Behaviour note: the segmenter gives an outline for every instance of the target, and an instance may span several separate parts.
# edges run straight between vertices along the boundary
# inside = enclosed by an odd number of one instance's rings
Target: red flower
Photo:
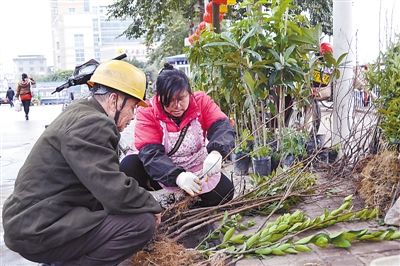
[[[325,43],[321,43],[320,46],[320,54],[323,55],[327,53],[332,53],[333,51],[333,49],[330,43],[323,42]]]

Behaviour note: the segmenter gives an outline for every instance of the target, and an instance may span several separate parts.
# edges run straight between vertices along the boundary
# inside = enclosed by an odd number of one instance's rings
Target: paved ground
[[[0,213],[2,212],[2,208],[4,201],[12,191],[14,182],[17,175],[18,171],[36,140],[44,130],[44,126],[54,119],[61,111],[61,105],[49,106],[32,107],[29,121],[25,121],[23,112],[17,113],[6,105],[0,105],[0,112],[1,123],[0,130]],[[387,242],[367,243],[354,244],[349,250],[331,248],[325,249],[321,249],[313,247],[314,252],[295,255],[289,255],[282,257],[272,257],[265,260],[245,259],[241,260],[236,264],[241,266],[260,265],[353,265],[368,265],[371,260],[384,256],[396,254],[400,254],[400,246],[399,242]],[[24,259],[20,256],[6,248],[3,239],[3,229],[1,225],[0,230],[0,266],[29,265],[38,265]],[[327,198],[323,200],[306,204],[303,203],[296,207],[303,209],[311,216],[321,214],[324,208],[335,208],[341,205],[341,198]],[[373,228],[378,227],[375,222],[347,224],[336,225],[328,230],[335,230]],[[256,222],[261,224],[263,221],[262,217],[258,217]],[[123,134],[123,136],[128,136],[131,134]],[[130,142],[125,140],[125,143]]]
[[[0,112],[1,123],[0,130],[0,213],[2,213],[2,207],[5,200],[12,191],[15,179],[19,170],[33,145],[45,128],[44,126],[52,121],[61,111],[61,105],[47,106],[35,106],[31,107],[30,120],[26,121],[23,112],[16,112],[7,105],[0,105]],[[26,260],[19,255],[6,248],[3,238],[3,228],[1,225],[0,230],[0,266],[19,265],[37,265],[37,263],[33,263]],[[2,223],[1,216],[0,221]]]
[[[350,266],[369,265],[374,260],[378,258],[399,255],[395,260],[395,264],[391,264],[400,266],[400,241],[383,241],[381,242],[365,242],[353,243],[349,249],[342,249],[330,247],[328,248],[320,248],[314,245],[310,245],[313,251],[308,253],[300,253],[296,255],[274,256],[262,260],[256,259],[244,259],[236,263],[236,266],[261,266],[272,265],[276,266],[293,265],[298,266],[302,265],[315,266],[322,266],[335,265],[339,266],[346,265]],[[325,208],[332,210],[338,208],[342,203],[342,197],[333,196],[316,200],[311,198],[304,202],[294,206],[293,211],[297,209],[303,210],[311,217],[315,217],[323,214]],[[365,229],[376,230],[389,228],[385,226],[379,226],[377,221],[370,221],[366,222],[346,223],[340,223],[322,230],[329,233],[340,232],[347,230],[356,230]],[[351,186],[348,186],[348,181],[344,181],[334,187],[335,191],[348,191],[348,194],[352,194],[353,190]],[[354,203],[354,208],[359,209],[363,208],[362,202],[355,196]],[[262,224],[264,221],[262,217],[256,218],[257,224]],[[387,263],[379,265],[385,266],[389,266]]]

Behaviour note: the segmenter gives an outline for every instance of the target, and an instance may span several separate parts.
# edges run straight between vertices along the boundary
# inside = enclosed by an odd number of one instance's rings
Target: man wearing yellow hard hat
[[[133,118],[136,105],[146,106],[144,101],[146,84],[145,74],[129,63],[117,60],[111,60],[98,66],[88,83],[92,90],[92,96],[72,104],[53,121],[45,130],[34,146],[18,174],[13,192],[4,204],[3,213],[4,238],[7,246],[29,260],[52,265],[116,265],[142,248],[152,237],[160,218],[161,207],[151,194],[139,186],[136,181],[119,170],[118,144],[121,132]]]

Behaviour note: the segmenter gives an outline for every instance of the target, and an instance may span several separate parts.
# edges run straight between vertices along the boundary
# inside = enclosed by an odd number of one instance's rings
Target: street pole
[[[353,48],[353,27],[352,16],[353,0],[333,0],[333,54],[335,58],[337,58],[344,53],[348,53],[340,69],[340,77],[336,82],[333,93],[333,99],[334,103],[333,108],[333,126],[332,130],[333,134],[332,145],[340,144],[342,140],[346,140],[350,137],[351,129],[353,122],[353,105],[352,101],[353,93],[352,93],[354,57]]]
[[[219,14],[219,4],[212,3],[212,22],[213,28],[215,33],[219,33],[221,32],[220,27]]]

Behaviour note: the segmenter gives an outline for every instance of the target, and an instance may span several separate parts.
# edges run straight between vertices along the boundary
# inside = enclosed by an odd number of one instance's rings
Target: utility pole
[[[337,58],[344,53],[348,53],[340,70],[340,77],[336,82],[333,93],[333,99],[334,103],[333,108],[333,129],[332,127],[333,136],[332,145],[340,144],[342,140],[350,138],[351,129],[353,122],[353,111],[354,107],[352,99],[353,95],[352,88],[354,74],[353,73],[354,60],[353,37],[353,25],[352,18],[353,0],[333,0],[333,54],[335,58]]]
[[[215,4],[213,1],[212,8],[212,23],[214,31],[214,32],[219,33],[221,32],[220,26],[219,15],[220,14],[219,9],[219,4]]]

